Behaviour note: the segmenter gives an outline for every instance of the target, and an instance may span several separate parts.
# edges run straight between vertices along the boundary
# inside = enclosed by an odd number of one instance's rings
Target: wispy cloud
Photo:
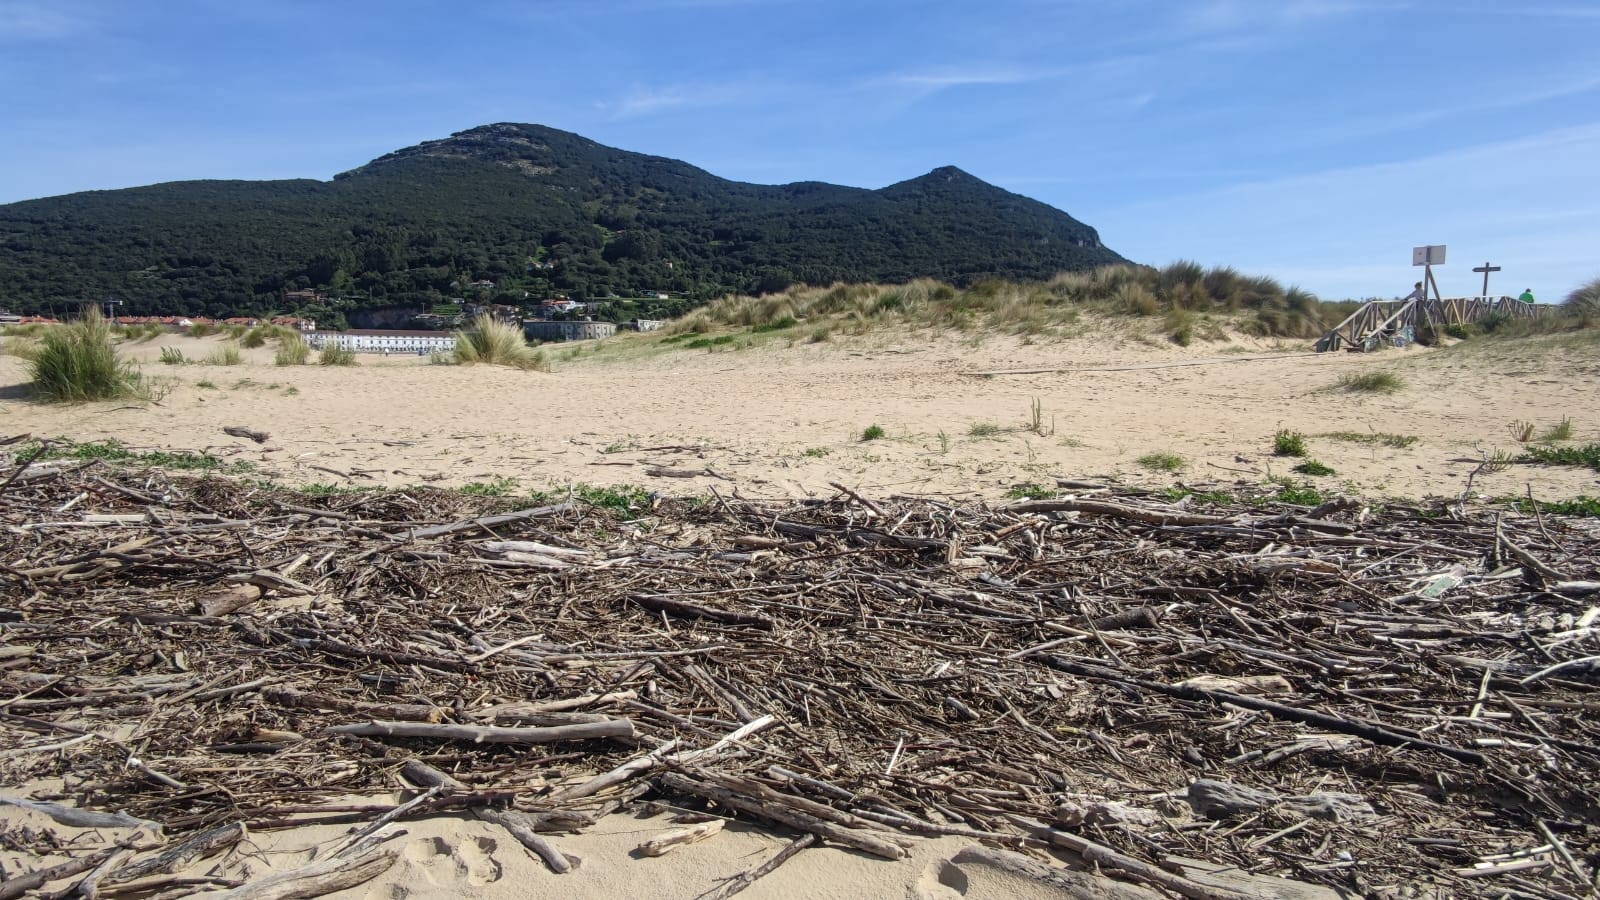
[[[596,103],[599,109],[613,119],[623,119],[647,116],[673,109],[706,107],[726,105],[747,99],[750,92],[748,88],[698,84],[678,84],[635,88],[616,100]]]
[[[0,41],[28,41],[65,39],[79,34],[89,26],[89,19],[78,9],[63,3],[45,3],[34,0],[0,0]]]
[[[872,79],[871,84],[933,89],[972,85],[1005,85],[1029,83],[1058,77],[1066,72],[1062,69],[1027,69],[1008,67],[975,66],[971,67],[954,67],[916,72],[895,73]]]
[[[1178,20],[1182,27],[1193,32],[1219,32],[1299,25],[1376,8],[1392,10],[1404,5],[1354,2],[1349,0],[1234,0],[1208,0],[1186,5]]]

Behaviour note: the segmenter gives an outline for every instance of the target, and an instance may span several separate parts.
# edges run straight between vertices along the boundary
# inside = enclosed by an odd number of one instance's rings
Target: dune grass
[[[666,326],[659,342],[666,345],[689,334],[707,335],[720,330],[781,331],[804,326],[813,343],[839,333],[861,334],[881,325],[1006,333],[1022,336],[1067,334],[1085,311],[1109,317],[1164,318],[1160,323],[1171,341],[1184,346],[1197,340],[1226,340],[1227,334],[1211,316],[1224,317],[1237,330],[1263,337],[1312,338],[1349,313],[1350,303],[1323,303],[1309,293],[1265,277],[1244,275],[1228,267],[1208,269],[1182,260],[1160,269],[1123,265],[1079,273],[1062,273],[1045,282],[1019,283],[985,279],[962,289],[925,278],[902,284],[837,284],[826,287],[797,286],[777,295],[721,297]]]
[[[1352,393],[1373,393],[1392,394],[1403,388],[1404,382],[1399,376],[1388,372],[1370,372],[1360,374],[1348,373],[1342,376],[1331,389]]]
[[[239,344],[227,341],[203,359],[203,363],[207,365],[230,366],[242,365],[244,361]]]
[[[1183,457],[1176,454],[1156,452],[1143,455],[1137,459],[1136,463],[1142,467],[1152,471],[1165,472],[1177,472],[1186,467],[1187,462]]]
[[[357,364],[355,351],[338,347],[332,344],[328,344],[321,349],[319,357],[319,364],[323,366],[353,366]]]
[[[458,363],[467,365],[476,364],[500,365],[526,370],[549,371],[549,363],[544,354],[527,343],[523,329],[517,324],[504,322],[487,315],[480,315],[474,319],[471,329],[457,332],[455,336],[455,356]]]
[[[29,364],[32,388],[36,396],[48,402],[83,402],[124,399],[151,400],[150,386],[132,366],[118,354],[113,344],[112,328],[96,307],[86,307],[81,317],[72,323],[45,331]]]
[[[274,362],[276,366],[290,366],[303,365],[307,363],[310,355],[310,349],[304,339],[298,332],[291,331],[281,337],[279,346],[275,353]]]

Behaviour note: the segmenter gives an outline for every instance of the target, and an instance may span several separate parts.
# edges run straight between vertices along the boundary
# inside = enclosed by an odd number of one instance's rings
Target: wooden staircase
[[[1438,327],[1475,323],[1498,316],[1514,318],[1533,318],[1543,315],[1552,306],[1522,302],[1510,297],[1466,297],[1441,299],[1370,301],[1319,339],[1314,348],[1318,353],[1343,349],[1352,352],[1372,351],[1385,344],[1404,346],[1414,341],[1417,328],[1424,323]]]

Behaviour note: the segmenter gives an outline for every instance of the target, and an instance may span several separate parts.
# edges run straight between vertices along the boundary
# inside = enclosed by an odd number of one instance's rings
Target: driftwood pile
[[[433,489],[325,496],[92,465],[0,467],[0,797],[59,818],[149,824],[146,841],[78,856],[48,872],[6,872],[0,900],[40,885],[105,897],[235,887],[237,896],[280,896],[219,866],[198,877],[173,874],[251,831],[339,821],[359,826],[318,864],[273,878],[309,878],[312,892],[362,882],[389,865],[382,826],[397,819],[468,814],[502,826],[558,873],[573,866],[558,837],[632,804],[654,802],[769,824],[798,836],[782,858],[821,842],[895,860],[916,835],[965,835],[986,846],[971,849],[1073,891],[1083,869],[1146,888],[1100,896],[1246,897],[1273,893],[1200,874],[1222,866],[1366,896],[1592,897],[1600,867],[1600,539],[1591,522],[1332,502],[1314,510],[1273,504],[1177,507],[1128,491],[1072,483],[1058,499],[989,505],[840,494],[823,502],[669,501],[625,514],[569,502],[528,510]],[[0,829],[0,848],[45,853],[38,832]],[[695,825],[653,849],[714,837],[717,825]],[[725,897],[773,866],[729,880]]]

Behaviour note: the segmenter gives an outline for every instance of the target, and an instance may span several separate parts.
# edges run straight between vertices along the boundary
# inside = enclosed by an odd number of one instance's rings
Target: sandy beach
[[[1568,337],[1365,354],[1311,354],[1307,342],[1245,339],[1181,347],[1106,322],[1070,339],[1024,339],[945,332],[873,333],[815,344],[778,338],[723,352],[662,348],[652,336],[626,335],[598,344],[550,345],[553,372],[429,365],[424,358],[362,355],[358,367],[273,366],[271,346],[244,351],[244,366],[158,365],[161,347],[178,347],[188,359],[203,359],[222,341],[174,336],[121,346],[163,388],[158,404],[47,406],[22,401],[25,367],[16,357],[0,359],[0,433],[88,441],[115,439],[130,447],[207,452],[249,464],[259,476],[291,485],[375,486],[491,484],[512,492],[560,489],[568,484],[637,485],[668,494],[732,491],[763,498],[828,495],[834,481],[871,494],[1000,496],[1022,484],[1050,485],[1053,478],[1111,477],[1142,485],[1259,483],[1274,475],[1310,481],[1325,491],[1413,499],[1457,496],[1484,453],[1521,450],[1511,431],[1519,421],[1543,431],[1568,417],[1578,443],[1600,436],[1600,399],[1594,343]],[[1574,468],[1516,466],[1475,479],[1475,493],[1556,499],[1600,492],[1594,472]],[[1289,471],[1298,460],[1271,455],[1278,428],[1305,433],[1309,455],[1337,473],[1308,480]],[[1392,395],[1333,391],[1341,376],[1393,372],[1405,385]],[[1138,462],[1151,453],[1176,454],[1184,464],[1177,472],[1153,472]],[[222,434],[232,424],[271,433],[264,446]],[[860,439],[872,424],[885,430],[882,440]]]
[[[1055,479],[1116,479],[1135,486],[1232,487],[1286,474],[1295,461],[1271,454],[1277,429],[1303,432],[1311,455],[1338,472],[1314,480],[1321,490],[1382,498],[1456,497],[1485,453],[1519,453],[1515,423],[1531,422],[1536,433],[1570,419],[1573,441],[1593,442],[1600,414],[1594,341],[1583,334],[1369,354],[1309,354],[1300,343],[1244,340],[1181,348],[1109,324],[1069,340],[1047,341],[941,332],[875,333],[815,343],[779,338],[722,353],[666,348],[647,335],[550,349],[552,372],[436,365],[414,357],[363,356],[356,367],[274,366],[271,346],[246,351],[244,365],[160,365],[163,346],[203,359],[221,341],[176,336],[121,346],[158,383],[158,402],[47,406],[23,398],[25,366],[13,355],[0,362],[0,435],[119,442],[132,449],[205,452],[228,460],[238,478],[349,488],[427,484],[518,494],[578,484],[639,486],[668,495],[707,494],[780,500],[835,495],[834,482],[862,495],[998,500],[1022,485],[1053,486]],[[682,824],[672,809],[645,804],[559,839],[561,851],[587,861],[570,874],[555,875],[500,828],[456,811],[405,822],[375,851],[395,856],[380,876],[331,896],[369,900],[521,896],[697,898],[774,855],[793,839],[736,818],[712,838],[652,859],[637,848]],[[833,845],[811,850],[755,883],[743,896],[939,900],[1060,896],[1053,888],[971,857],[972,836],[905,837],[905,857],[891,863]],[[320,824],[252,831],[221,857],[197,862],[170,877],[244,881],[326,860],[350,833],[347,825]],[[0,807],[0,833],[53,834],[60,855],[48,859],[0,846],[0,865],[17,872],[142,840],[134,828],[70,828],[31,809]],[[1600,494],[1592,470],[1518,465],[1478,476],[1473,490],[1489,498],[1532,493],[1543,500]],[[62,737],[46,727],[0,761],[8,786],[3,798],[76,798],[29,774]],[[262,621],[336,621],[350,613],[340,598],[291,595],[256,607]],[[18,672],[14,700],[53,687],[52,675],[24,675],[53,649],[20,631],[0,667]],[[235,669],[232,660],[189,675],[182,698],[274,663],[266,656]],[[159,590],[160,615],[190,622],[198,580],[181,580]],[[1382,371],[1404,385],[1391,395],[1331,391],[1343,376]],[[416,797],[387,769],[382,784],[348,802],[384,807]],[[1011,552],[983,543],[944,574],[959,581]],[[698,529],[664,528],[644,544],[668,554],[696,546]],[[585,680],[609,670],[581,661],[562,671],[568,693],[610,688]],[[1170,773],[1139,800],[1165,812],[1183,779]],[[1337,896],[1324,888],[1258,881],[1259,896]],[[1151,452],[1182,457],[1178,472],[1154,472],[1138,461]],[[1132,737],[1126,747],[1170,763],[1177,750]],[[116,614],[94,614],[84,633],[127,628]],[[432,629],[458,609],[454,590],[439,593],[449,610],[420,616]],[[562,641],[588,643],[589,631],[555,616],[539,626],[577,629]],[[270,432],[263,444],[223,434],[228,425]],[[487,691],[427,702],[491,704]],[[610,549],[593,557],[596,574],[627,555]],[[1583,630],[1575,609],[1548,628]],[[1049,681],[1056,702],[1083,682]],[[280,541],[330,523],[318,520],[293,527]],[[285,558],[287,578],[314,555]],[[58,547],[55,553],[69,573],[77,552]],[[227,730],[260,726],[251,712]],[[527,630],[484,638],[488,648]],[[79,614],[68,606],[33,619]],[[883,736],[891,769],[899,751]],[[1499,574],[1475,576],[1504,590]],[[293,766],[292,751],[271,764]],[[862,440],[872,424],[885,435]]]

